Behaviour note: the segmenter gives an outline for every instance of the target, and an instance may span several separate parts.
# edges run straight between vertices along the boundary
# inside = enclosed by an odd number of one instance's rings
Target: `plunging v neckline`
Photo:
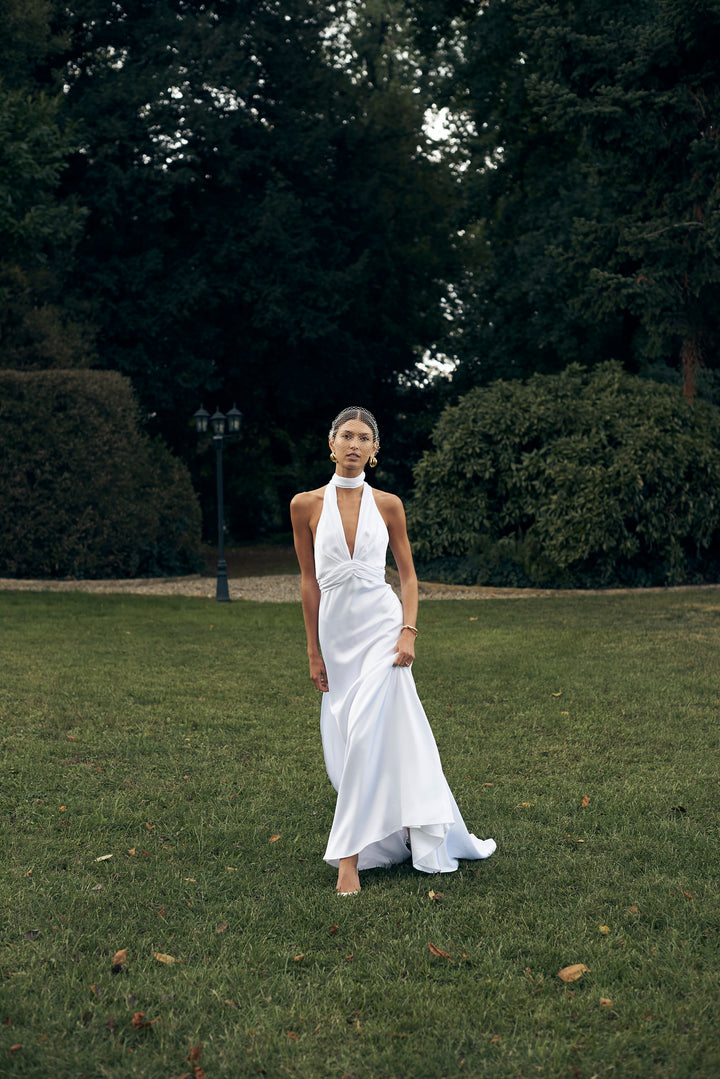
[[[360,525],[365,499],[367,484],[363,484],[361,491],[360,502],[351,551],[343,523],[337,496],[338,488],[334,486],[335,502],[335,506],[338,514],[341,530],[350,561],[354,560],[358,537],[360,529]]]

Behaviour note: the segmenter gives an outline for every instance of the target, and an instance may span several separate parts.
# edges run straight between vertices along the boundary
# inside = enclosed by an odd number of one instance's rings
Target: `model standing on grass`
[[[411,857],[415,868],[429,873],[455,871],[459,858],[476,859],[489,857],[497,846],[492,839],[481,841],[468,832],[442,771],[434,737],[416,691],[411,669],[415,654],[418,590],[402,502],[394,495],[373,489],[364,482],[364,468],[376,466],[380,435],[374,417],[365,409],[351,406],[336,416],[328,439],[336,472],[326,487],[296,495],[290,504],[295,546],[301,570],[301,585],[311,681],[322,692],[321,729],[327,773],[339,796],[324,859],[338,869],[337,891],[345,895],[360,892],[359,870],[396,863]],[[385,579],[386,551],[389,543],[400,575],[402,605]]]

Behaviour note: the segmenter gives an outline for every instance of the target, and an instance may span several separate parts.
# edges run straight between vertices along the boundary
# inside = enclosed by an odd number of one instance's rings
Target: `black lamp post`
[[[222,454],[224,441],[238,436],[242,420],[242,414],[235,405],[226,415],[218,410],[211,416],[202,406],[193,414],[197,435],[201,438],[208,434],[208,425],[212,427],[212,436],[216,451],[217,507],[218,519],[218,554],[216,592],[216,600],[222,602],[230,602],[224,544],[224,511]]]

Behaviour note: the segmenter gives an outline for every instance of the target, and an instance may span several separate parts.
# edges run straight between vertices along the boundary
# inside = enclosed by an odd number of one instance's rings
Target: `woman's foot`
[[[359,876],[357,868],[358,859],[358,855],[339,859],[338,878],[336,888],[337,892],[342,895],[350,895],[360,893],[360,885]]]

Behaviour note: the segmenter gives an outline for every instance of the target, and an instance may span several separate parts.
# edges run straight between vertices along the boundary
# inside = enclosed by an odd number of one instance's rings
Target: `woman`
[[[493,840],[480,841],[467,830],[443,774],[435,741],[415,688],[411,667],[415,654],[418,590],[402,502],[396,496],[370,488],[364,481],[364,468],[376,466],[380,435],[373,415],[365,409],[353,407],[343,410],[333,422],[328,439],[335,473],[326,487],[296,495],[290,505],[295,545],[301,571],[301,589],[311,680],[322,694],[321,728],[326,767],[338,797],[325,860],[338,869],[337,891],[343,896],[360,892],[359,870],[396,863],[412,857],[414,868],[427,872],[455,871],[459,858],[487,858],[496,848]],[[384,578],[388,542],[400,575],[402,605]]]

